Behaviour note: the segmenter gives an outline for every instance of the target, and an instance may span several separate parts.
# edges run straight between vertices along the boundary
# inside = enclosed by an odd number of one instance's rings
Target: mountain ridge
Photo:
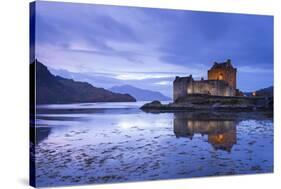
[[[123,93],[123,94],[125,93],[129,94],[134,97],[137,101],[149,101],[154,100],[165,101],[170,100],[172,99],[168,97],[159,92],[145,89],[138,88],[130,85],[120,85],[118,86],[114,86],[108,89],[109,90],[114,92]]]
[[[244,92],[243,91],[244,95],[249,96],[253,96],[254,93],[256,97],[257,96],[265,96],[272,97],[274,94],[273,95],[274,91],[274,86],[270,86],[268,87],[262,88],[255,91],[249,92]]]
[[[35,72],[36,77],[36,104],[51,104],[72,103],[95,102],[135,102],[136,100],[135,98],[127,94],[122,94],[109,91],[103,88],[98,88],[86,82],[77,81],[70,79],[64,78],[60,76],[56,76],[51,73],[45,65],[38,61],[36,61],[30,64],[30,74],[34,74],[31,72]]]

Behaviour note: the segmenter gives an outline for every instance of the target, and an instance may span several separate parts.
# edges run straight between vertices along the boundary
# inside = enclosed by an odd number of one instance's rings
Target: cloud
[[[99,86],[103,85],[108,86],[117,83],[127,82],[133,85],[140,85],[148,89],[154,89],[157,85],[157,90],[168,91],[172,87],[165,81],[170,81],[176,76],[185,76],[191,74],[196,78],[206,77],[207,70],[211,67],[214,61],[224,61],[229,58],[238,69],[238,74],[248,74],[253,77],[262,77],[266,80],[271,81],[270,75],[273,71],[273,17],[267,16],[231,14],[189,11],[139,8],[69,3],[47,2],[37,2],[36,57],[53,70],[65,70],[89,81],[93,82]],[[250,86],[249,80],[240,81],[239,87]],[[261,82],[261,89],[265,83]],[[143,83],[148,81],[152,83]]]
[[[171,82],[169,81],[160,81],[153,84],[160,85],[171,85]]]

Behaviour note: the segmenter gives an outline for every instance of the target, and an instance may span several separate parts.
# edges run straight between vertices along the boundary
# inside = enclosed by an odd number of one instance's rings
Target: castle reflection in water
[[[177,138],[178,137],[186,137],[192,139],[195,134],[207,135],[208,137],[208,143],[210,143],[214,148],[216,150],[220,149],[225,151],[230,152],[233,146],[237,142],[236,135],[236,129],[237,121],[231,120],[221,120],[203,119],[197,118],[196,120],[188,118],[185,117],[184,114],[176,113],[178,114],[174,114],[174,132]]]

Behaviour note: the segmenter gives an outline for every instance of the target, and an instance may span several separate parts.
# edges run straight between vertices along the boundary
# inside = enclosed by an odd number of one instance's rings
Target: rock
[[[156,108],[162,108],[163,106],[160,101],[152,101],[152,102],[144,104],[141,108],[141,109]]]

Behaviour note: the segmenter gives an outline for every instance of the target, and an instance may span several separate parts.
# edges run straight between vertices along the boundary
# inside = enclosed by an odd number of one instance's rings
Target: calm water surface
[[[58,105],[43,105],[37,107],[37,119],[36,135],[37,142],[35,146],[36,164],[36,180],[38,186],[50,186],[100,183],[181,178],[205,176],[262,173],[273,172],[273,121],[271,113],[225,113],[219,112],[210,114],[205,112],[153,113],[145,113],[138,108],[145,102],[135,103],[93,103]]]

